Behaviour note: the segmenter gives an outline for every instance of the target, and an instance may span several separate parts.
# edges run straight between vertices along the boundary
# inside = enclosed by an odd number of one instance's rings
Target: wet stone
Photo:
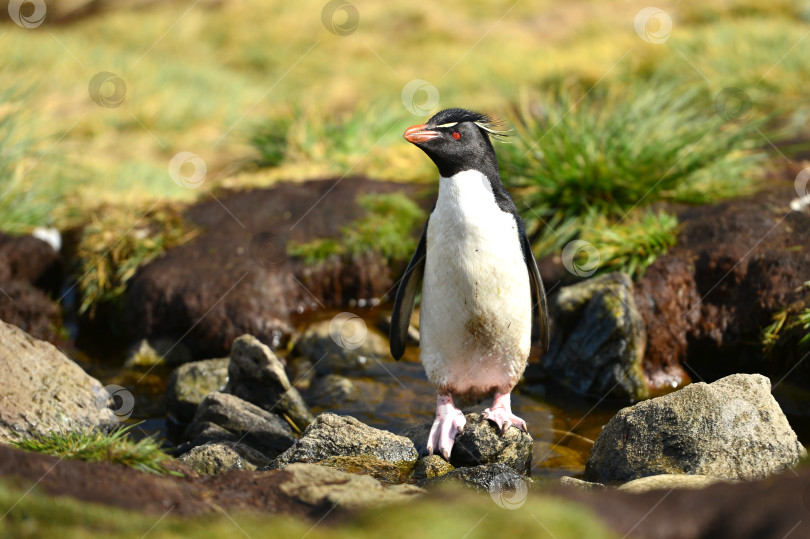
[[[222,391],[227,383],[229,358],[219,358],[187,363],[174,370],[168,378],[166,393],[166,402],[167,412],[174,421],[180,423],[187,423],[191,421],[198,406],[209,393]]]
[[[414,466],[413,477],[417,484],[422,484],[429,480],[442,476],[454,470],[453,466],[438,455],[428,455],[419,459]]]
[[[394,463],[385,461],[366,455],[359,455],[355,456],[333,456],[318,462],[318,465],[342,471],[353,474],[368,475],[380,481],[384,484],[400,484],[405,482],[410,475],[413,469],[413,463],[408,461],[403,461],[399,463]]]
[[[267,466],[271,461],[260,452],[244,444],[228,441],[210,442],[193,448],[186,453],[178,457],[180,461],[188,465],[197,472],[204,475],[218,475],[227,471],[236,470],[255,470]]]
[[[511,467],[501,463],[495,463],[469,467],[457,468],[441,476],[425,482],[425,487],[430,488],[442,485],[458,485],[478,491],[499,496],[509,491],[519,495],[526,492],[530,486],[531,480],[517,472]]]
[[[365,370],[380,361],[391,360],[388,340],[373,328],[368,328],[363,320],[358,317],[336,319],[319,322],[311,325],[303,332],[294,349],[294,354],[306,357],[314,363],[317,375],[354,373]]]

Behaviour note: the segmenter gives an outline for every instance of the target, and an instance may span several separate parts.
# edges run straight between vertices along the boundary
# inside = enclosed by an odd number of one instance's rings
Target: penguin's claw
[[[461,411],[454,406],[451,397],[444,397],[440,396],[437,405],[437,410],[436,417],[430,432],[427,443],[427,450],[430,455],[434,454],[434,450],[438,449],[442,456],[449,462],[452,450],[456,436],[464,431],[463,429],[466,424],[466,419]]]
[[[488,408],[484,411],[483,416],[486,419],[494,422],[503,435],[511,425],[523,431],[528,433],[527,425],[524,420],[516,416],[509,410],[500,407],[498,408]]]

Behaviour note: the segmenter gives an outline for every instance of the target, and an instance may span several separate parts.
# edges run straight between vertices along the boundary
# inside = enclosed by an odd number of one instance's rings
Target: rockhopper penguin
[[[465,425],[464,414],[455,406],[453,397],[478,400],[494,393],[494,404],[483,413],[504,432],[512,425],[527,431],[526,423],[511,412],[510,393],[524,372],[532,340],[540,340],[545,351],[548,346],[548,319],[544,287],[517,208],[501,182],[497,158],[489,136],[502,136],[489,116],[456,107],[438,112],[426,124],[413,126],[405,131],[404,138],[424,151],[436,165],[440,174],[438,199],[428,218],[416,251],[405,272],[396,295],[390,335],[392,357],[400,359],[403,354],[415,298],[421,282],[420,341],[421,359],[428,378],[438,391],[436,416],[427,444],[430,455],[437,449],[448,461],[457,434]]]

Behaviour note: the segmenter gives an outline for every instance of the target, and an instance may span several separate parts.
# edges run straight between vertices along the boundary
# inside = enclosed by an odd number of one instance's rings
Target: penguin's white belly
[[[428,223],[425,268],[420,316],[421,358],[429,380],[442,392],[479,398],[497,389],[509,391],[523,374],[531,343],[531,296],[529,278],[514,217],[498,208],[488,180],[478,171],[465,171],[450,178],[441,178],[439,197]]]

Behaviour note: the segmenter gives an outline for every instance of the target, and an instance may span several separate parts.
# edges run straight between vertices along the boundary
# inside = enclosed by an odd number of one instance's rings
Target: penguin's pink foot
[[[505,433],[509,426],[514,426],[528,433],[527,425],[524,420],[512,414],[510,393],[504,393],[496,392],[492,407],[486,409],[483,414],[484,418],[494,422],[501,431],[501,435]]]
[[[449,462],[452,449],[457,434],[461,433],[466,424],[466,420],[463,413],[459,409],[454,406],[452,396],[448,395],[439,395],[437,399],[437,404],[436,417],[430,432],[427,443],[427,450],[430,455],[434,454],[434,450],[438,450],[445,459]]]

